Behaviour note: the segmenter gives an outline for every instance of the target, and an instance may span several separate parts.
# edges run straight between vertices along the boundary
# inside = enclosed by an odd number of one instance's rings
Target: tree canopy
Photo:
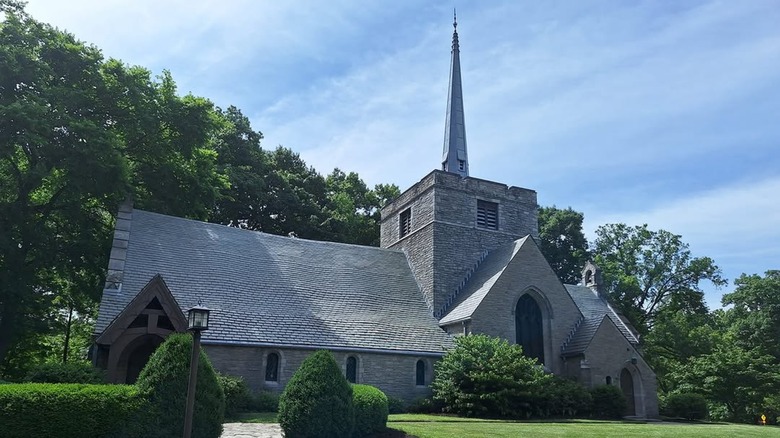
[[[577,284],[580,279],[582,270],[589,257],[588,244],[582,229],[584,217],[583,213],[575,211],[570,207],[563,210],[554,206],[550,207],[539,207],[538,213],[540,248],[545,257],[562,282],[570,284]]]
[[[260,147],[261,133],[253,129],[248,118],[232,105],[223,111],[206,98],[179,94],[170,72],[155,76],[147,69],[104,58],[100,50],[28,15],[19,1],[0,0],[0,11],[6,16],[0,25],[0,373],[18,375],[26,367],[55,356],[67,361],[71,339],[76,339],[85,347],[84,325],[88,325],[96,309],[108,255],[115,211],[122,200],[131,198],[136,208],[277,234],[361,244],[378,244],[379,209],[399,192],[397,186],[381,184],[369,189],[356,173],[336,170],[326,178],[304,162],[298,154],[282,146],[268,152]],[[65,343],[57,354],[50,352],[57,342]]]
[[[725,285],[726,281],[721,277],[720,268],[708,257],[694,257],[680,236],[664,230],[652,231],[646,225],[630,226],[623,224],[607,224],[598,228],[592,250],[597,264],[602,270],[605,288],[611,299],[636,328],[643,334],[647,333],[653,326],[658,316],[665,310],[689,312],[707,312],[703,291],[700,286],[701,281],[708,280],[717,286]]]

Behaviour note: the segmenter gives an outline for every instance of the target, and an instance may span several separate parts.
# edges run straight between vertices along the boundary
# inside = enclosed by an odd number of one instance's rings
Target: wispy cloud
[[[542,205],[570,205],[585,212],[590,229],[608,221],[648,224],[683,235],[696,254],[713,256],[731,278],[742,272],[761,272],[780,259],[772,244],[778,242],[778,208],[771,203],[780,187],[780,30],[780,10],[774,0],[743,2],[710,1],[629,3],[616,0],[529,3],[506,0],[487,2],[458,2],[470,167],[474,176],[536,189]],[[182,91],[208,97],[221,106],[236,104],[266,136],[265,148],[282,144],[300,152],[306,161],[325,174],[335,167],[358,172],[369,184],[394,182],[404,189],[438,166],[442,146],[450,40],[450,2],[336,0],[283,2],[177,0],[154,2],[31,0],[28,10],[39,19],[67,29],[102,48],[105,54],[158,71],[170,68]]]

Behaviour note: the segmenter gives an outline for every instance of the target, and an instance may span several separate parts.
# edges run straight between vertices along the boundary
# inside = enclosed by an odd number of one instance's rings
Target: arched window
[[[530,295],[526,294],[519,299],[515,310],[516,328],[516,336],[517,344],[521,345],[524,353],[527,357],[536,358],[540,363],[544,364],[544,354],[543,331],[541,309],[533,298]]]
[[[612,385],[612,377],[610,376],[606,376],[606,384],[608,385]]]
[[[346,364],[346,378],[349,382],[353,383],[357,383],[357,358],[353,356],[348,356]]]
[[[279,377],[279,354],[271,352],[267,355],[265,377],[265,381],[273,382],[277,382]]]
[[[425,386],[426,382],[426,363],[422,360],[418,360],[416,364],[416,386]]]

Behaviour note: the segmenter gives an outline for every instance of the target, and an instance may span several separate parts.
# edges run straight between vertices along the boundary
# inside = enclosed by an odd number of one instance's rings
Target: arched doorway
[[[518,300],[515,311],[516,333],[516,343],[522,346],[523,351],[526,356],[537,359],[539,363],[544,364],[543,322],[541,309],[534,299],[529,294],[525,294]]]
[[[628,416],[636,416],[635,395],[635,390],[634,386],[633,377],[631,373],[628,369],[624,368],[621,372],[620,381],[620,386],[627,403],[626,414]]]
[[[161,337],[154,335],[146,335],[140,337],[127,347],[127,359],[125,383],[130,384],[135,383],[140,373],[148,362],[150,357],[163,341]]]

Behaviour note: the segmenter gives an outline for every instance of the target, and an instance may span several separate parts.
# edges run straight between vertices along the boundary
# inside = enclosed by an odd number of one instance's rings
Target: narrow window
[[[416,386],[425,386],[426,376],[426,363],[422,360],[418,360],[416,364]]]
[[[463,160],[458,160],[458,164],[460,172],[465,170],[465,161]]]
[[[496,230],[498,229],[498,204],[486,201],[478,200],[477,203],[477,225],[478,227]]]
[[[265,381],[274,382],[278,382],[279,360],[279,355],[276,353],[269,353],[267,357],[266,364]]]
[[[403,237],[409,234],[411,230],[411,208],[401,212],[399,219],[399,230],[400,236],[398,237]]]
[[[347,359],[346,370],[346,379],[351,383],[357,383],[357,358],[353,356],[349,356]]]
[[[612,380],[611,376],[606,376],[606,384],[608,385],[612,385]]]

